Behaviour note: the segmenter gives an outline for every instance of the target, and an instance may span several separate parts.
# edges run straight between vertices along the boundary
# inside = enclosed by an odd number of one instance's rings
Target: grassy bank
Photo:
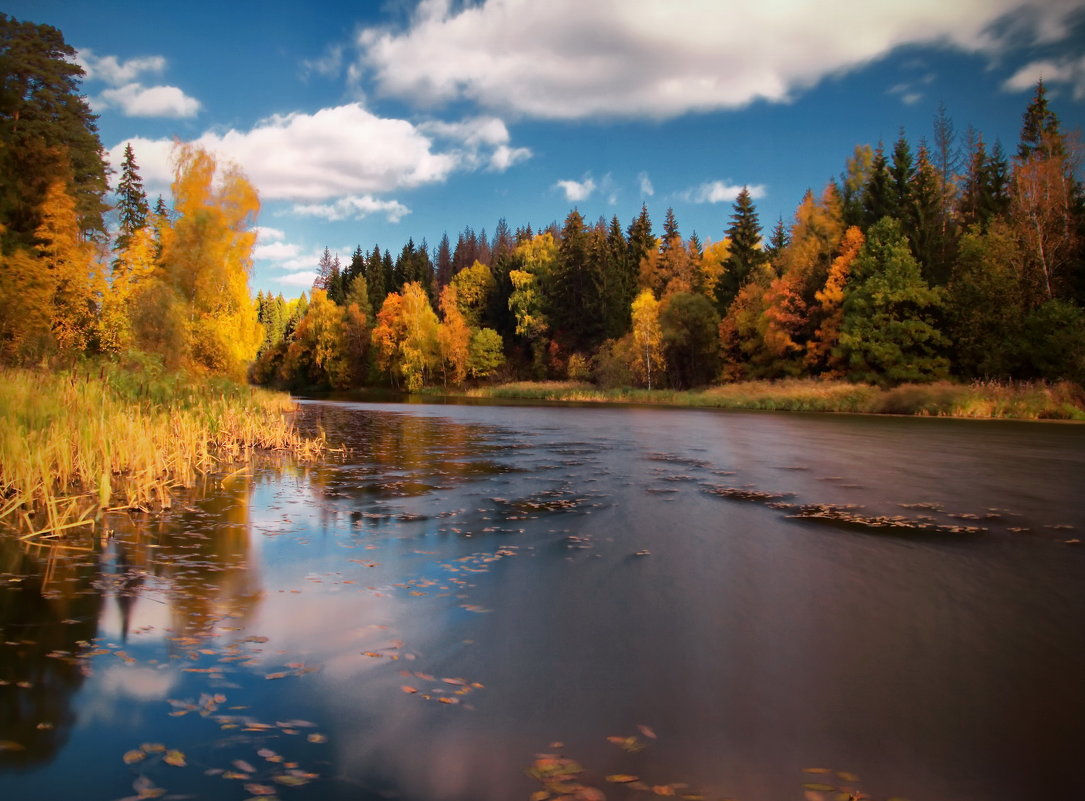
[[[648,390],[626,388],[606,389],[575,382],[521,382],[466,390],[466,395],[472,397],[577,402],[628,403],[757,410],[802,411],[896,414],[971,418],[1085,420],[1085,391],[1073,383],[993,382],[915,384],[883,389],[870,385],[807,379],[738,382],[696,391]]]
[[[0,367],[0,524],[15,524],[25,537],[47,536],[89,524],[101,509],[167,506],[171,488],[193,484],[197,476],[246,459],[256,449],[287,449],[304,453],[321,447],[298,436],[285,415],[294,407],[288,396],[242,386],[219,379],[195,378],[183,373],[165,371],[153,362],[138,360],[123,364],[95,362],[58,372]]]

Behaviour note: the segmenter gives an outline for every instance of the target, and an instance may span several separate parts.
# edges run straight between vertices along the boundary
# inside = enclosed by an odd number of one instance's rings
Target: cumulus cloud
[[[301,215],[320,217],[330,221],[338,221],[348,219],[361,219],[372,214],[385,214],[390,222],[397,223],[411,211],[400,202],[393,200],[380,200],[368,195],[361,196],[351,195],[339,199],[329,204],[298,204],[293,207],[293,212]]]
[[[115,87],[134,82],[144,72],[161,73],[166,68],[166,59],[161,56],[149,56],[130,59],[123,61],[112,55],[98,57],[91,49],[79,49],[75,61],[84,69],[86,81],[99,80]]]
[[[259,239],[253,250],[253,258],[257,260],[272,261],[284,261],[298,256],[300,251],[298,246],[290,243],[282,242],[273,242],[266,244],[260,244]]]
[[[703,0],[666,4],[653,0],[547,0],[489,0],[468,4],[446,0],[421,0],[405,29],[367,28],[358,34],[359,59],[351,71],[370,75],[380,93],[430,104],[469,100],[488,108],[540,118],[611,116],[667,118],[689,112],[741,107],[760,99],[781,103],[827,76],[861,66],[903,45],[933,43],[974,51],[997,51],[1012,31],[1017,41],[1025,31],[1034,42],[1066,37],[1067,23],[1079,0],[919,0],[907,3],[876,3],[842,0],[829,6],[797,0],[740,4]]]
[[[196,115],[201,106],[198,100],[187,95],[178,87],[166,85],[145,86],[137,79],[144,73],[161,73],[166,67],[167,62],[163,56],[147,56],[122,61],[115,56],[98,56],[91,49],[77,51],[76,62],[84,69],[87,81],[100,81],[110,86],[91,100],[96,110],[115,108],[128,117],[153,117],[184,118]]]
[[[1032,62],[1022,67],[1003,83],[1003,88],[1009,91],[1030,91],[1035,87],[1038,80],[1042,79],[1048,88],[1062,84],[1069,85],[1075,100],[1085,99],[1085,56],[1075,58],[1069,58],[1058,60],[1042,60]]]
[[[317,271],[314,269],[289,273],[284,275],[278,276],[272,279],[275,282],[285,286],[298,287],[311,287],[317,275]]]
[[[179,88],[172,86],[160,86],[146,87],[138,83],[130,83],[121,87],[104,90],[97,98],[96,108],[119,108],[126,117],[152,117],[183,118],[195,116],[201,107],[199,101],[187,95]]]
[[[223,159],[240,164],[264,199],[314,203],[354,196],[377,195],[444,181],[455,171],[495,168],[495,160],[507,167],[527,157],[508,145],[509,134],[503,123],[495,118],[457,123],[429,123],[418,125],[402,119],[378,117],[356,102],[315,112],[274,115],[249,129],[205,133],[194,142]],[[172,173],[170,162],[171,140],[133,139],[132,143],[144,180],[168,184]],[[110,150],[111,164],[120,165],[125,141]]]
[[[688,202],[703,204],[708,203],[712,204],[735,201],[744,186],[717,180],[704,183],[698,186],[679,193],[677,197]],[[752,199],[758,199],[765,196],[766,190],[764,185],[746,185]]]
[[[567,202],[574,203],[585,200],[592,195],[596,188],[595,181],[590,177],[586,177],[583,181],[567,180],[561,180],[555,183],[555,188],[559,189],[564,192]]]

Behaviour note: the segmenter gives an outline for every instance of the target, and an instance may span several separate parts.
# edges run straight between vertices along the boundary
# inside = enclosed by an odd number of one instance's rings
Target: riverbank
[[[288,395],[243,386],[224,379],[165,370],[154,360],[135,356],[121,363],[97,359],[60,371],[0,367],[0,524],[14,525],[23,537],[48,536],[91,525],[101,511],[113,508],[160,508],[169,505],[171,488],[191,485],[198,476],[247,460],[255,450],[288,450],[304,455],[318,453],[321,443],[299,437],[288,418],[295,405]]]
[[[465,390],[463,396],[472,398],[523,399],[552,401],[645,404],[749,410],[802,411],[956,417],[978,419],[1085,420],[1085,390],[1070,382],[994,382],[909,384],[887,389],[865,384],[807,379],[737,382],[695,391],[653,390],[626,388],[603,389],[586,383],[568,382],[520,382]]]

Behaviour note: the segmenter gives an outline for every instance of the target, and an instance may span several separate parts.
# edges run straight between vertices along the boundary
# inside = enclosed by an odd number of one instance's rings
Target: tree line
[[[1041,81],[1024,113],[1020,141],[1012,158],[971,129],[959,137],[944,109],[935,117],[930,140],[856,147],[838,177],[802,198],[789,225],[780,218],[766,235],[750,191],[741,190],[718,242],[683,236],[672,208],[657,233],[645,206],[625,225],[616,217],[586,221],[577,209],[541,230],[498,222],[491,237],[466,228],[453,244],[445,234],[435,248],[409,240],[394,258],[388,249],[357,247],[346,265],[325,249],[311,293],[296,300],[249,291],[258,195],[240,170],[191,145],[177,145],[170,202],[147,203],[134,153],[127,147],[113,203],[108,203],[105,159],[90,109],[78,90],[82,72],[58,30],[0,16],[0,359],[11,363],[136,349],[160,354],[171,363],[294,388],[384,385],[413,390],[429,385],[521,378],[572,378],[609,386],[694,387],[722,380],[803,376],[838,377],[887,385],[944,378],[1085,379],[1085,193],[1078,179],[1078,141],[1062,131]],[[111,207],[117,223],[111,234],[103,221]]]
[[[293,386],[385,384],[408,389],[488,378],[569,378],[607,385],[689,388],[723,380],[819,376],[889,385],[945,379],[1085,379],[1085,193],[1077,178],[1079,143],[1062,131],[1041,81],[1024,113],[1020,140],[1013,158],[971,129],[961,138],[943,108],[933,120],[932,138],[914,146],[902,132],[892,147],[856,146],[839,177],[803,197],[789,226],[781,218],[766,236],[749,190],[739,192],[723,237],[715,243],[681,235],[674,210],[668,209],[658,236],[645,206],[626,227],[616,217],[589,222],[574,208],[563,222],[537,232],[499,222],[492,239],[466,228],[452,248],[446,234],[433,252],[410,241],[394,260],[388,250],[357,248],[346,266],[325,250],[311,296],[286,316],[282,299],[260,296],[260,317],[269,332],[253,371],[255,381]]]

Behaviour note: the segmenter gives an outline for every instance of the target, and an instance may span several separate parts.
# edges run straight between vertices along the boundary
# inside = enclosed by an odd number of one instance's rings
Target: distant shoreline
[[[1070,382],[995,382],[908,384],[888,389],[866,384],[808,379],[787,379],[776,381],[744,381],[695,390],[650,390],[630,388],[602,388],[586,383],[563,381],[520,382],[463,389],[432,387],[423,391],[422,397],[537,400],[550,402],[627,404],[743,410],[877,414],[974,419],[1031,420],[1085,422],[1085,389]]]

